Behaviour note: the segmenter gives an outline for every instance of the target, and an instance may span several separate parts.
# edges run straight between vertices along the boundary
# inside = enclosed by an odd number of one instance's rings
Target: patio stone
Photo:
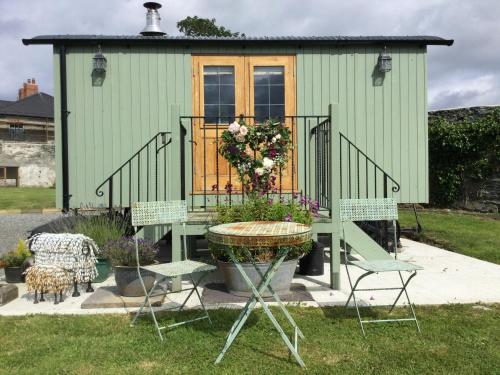
[[[12,284],[0,284],[0,306],[4,305],[18,297],[18,288],[16,285]]]
[[[85,300],[81,305],[81,309],[110,308],[121,308],[140,307],[144,300],[144,296],[136,297],[125,297],[120,295],[116,286],[108,286],[104,287],[100,287]],[[153,306],[161,306],[163,302],[164,296],[157,296],[150,299]]]
[[[227,291],[225,284],[221,283],[211,283],[204,286],[202,297],[203,302],[208,305],[230,303],[247,303],[248,297],[233,295]],[[298,302],[313,301],[315,300],[303,284],[292,283],[289,294],[280,295],[280,299],[284,302]],[[265,302],[274,302],[273,297],[264,297]]]

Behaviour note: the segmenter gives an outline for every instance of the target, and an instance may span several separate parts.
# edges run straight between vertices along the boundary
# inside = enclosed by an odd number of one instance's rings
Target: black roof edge
[[[199,38],[176,36],[119,36],[95,35],[42,35],[27,39],[22,39],[23,45],[79,45],[92,43],[93,44],[154,44],[197,45],[201,44],[210,45],[223,43],[244,45],[263,44],[328,45],[385,44],[383,45],[400,44],[443,45],[450,46],[454,43],[454,39],[448,39],[432,36],[379,36],[357,37],[347,37],[342,36],[332,37],[280,37],[230,38],[215,38],[211,37],[203,38]]]

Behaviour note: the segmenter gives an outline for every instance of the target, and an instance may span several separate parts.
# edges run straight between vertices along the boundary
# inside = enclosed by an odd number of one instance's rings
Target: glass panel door
[[[228,182],[232,185],[233,191],[241,191],[236,172],[231,170],[227,162],[217,151],[221,135],[228,125],[240,116],[251,117],[255,116],[258,124],[269,118],[284,120],[286,125],[292,130],[295,145],[295,125],[293,119],[285,116],[295,116],[295,56],[230,56],[212,55],[210,56],[193,56],[193,116],[200,117],[192,121],[193,157],[193,193],[213,193],[224,192]],[[282,177],[278,181],[284,191],[292,189],[292,182],[296,180],[296,153],[291,152],[289,165],[282,172]]]

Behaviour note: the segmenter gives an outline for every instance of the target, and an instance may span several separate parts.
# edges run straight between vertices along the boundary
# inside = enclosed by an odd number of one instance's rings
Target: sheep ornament
[[[30,238],[29,243],[31,252],[34,253],[35,264],[26,271],[26,282],[28,290],[35,292],[35,303],[38,303],[37,295],[37,291],[41,292],[41,297],[40,301],[43,301],[43,292],[53,292],[56,296],[55,303],[57,303],[57,294],[59,294],[59,301],[62,301],[62,293],[69,288],[73,281],[74,287],[74,291],[73,296],[78,296],[77,283],[88,283],[87,292],[92,292],[91,282],[98,274],[96,266],[97,261],[96,256],[99,250],[95,242],[90,238],[81,234],[59,233],[60,234],[46,233],[39,233]]]

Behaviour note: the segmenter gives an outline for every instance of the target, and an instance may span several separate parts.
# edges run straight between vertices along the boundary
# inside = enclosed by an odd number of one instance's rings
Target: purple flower
[[[212,187],[212,191],[218,190],[218,185],[217,184],[213,184]]]
[[[228,194],[231,194],[232,193],[232,189],[233,185],[232,184],[228,182],[225,186],[225,189]]]
[[[268,200],[268,204],[271,205],[273,204],[273,199],[271,198],[269,199]]]
[[[292,214],[290,213],[288,213],[284,218],[283,220],[286,222],[291,222],[292,220]]]

